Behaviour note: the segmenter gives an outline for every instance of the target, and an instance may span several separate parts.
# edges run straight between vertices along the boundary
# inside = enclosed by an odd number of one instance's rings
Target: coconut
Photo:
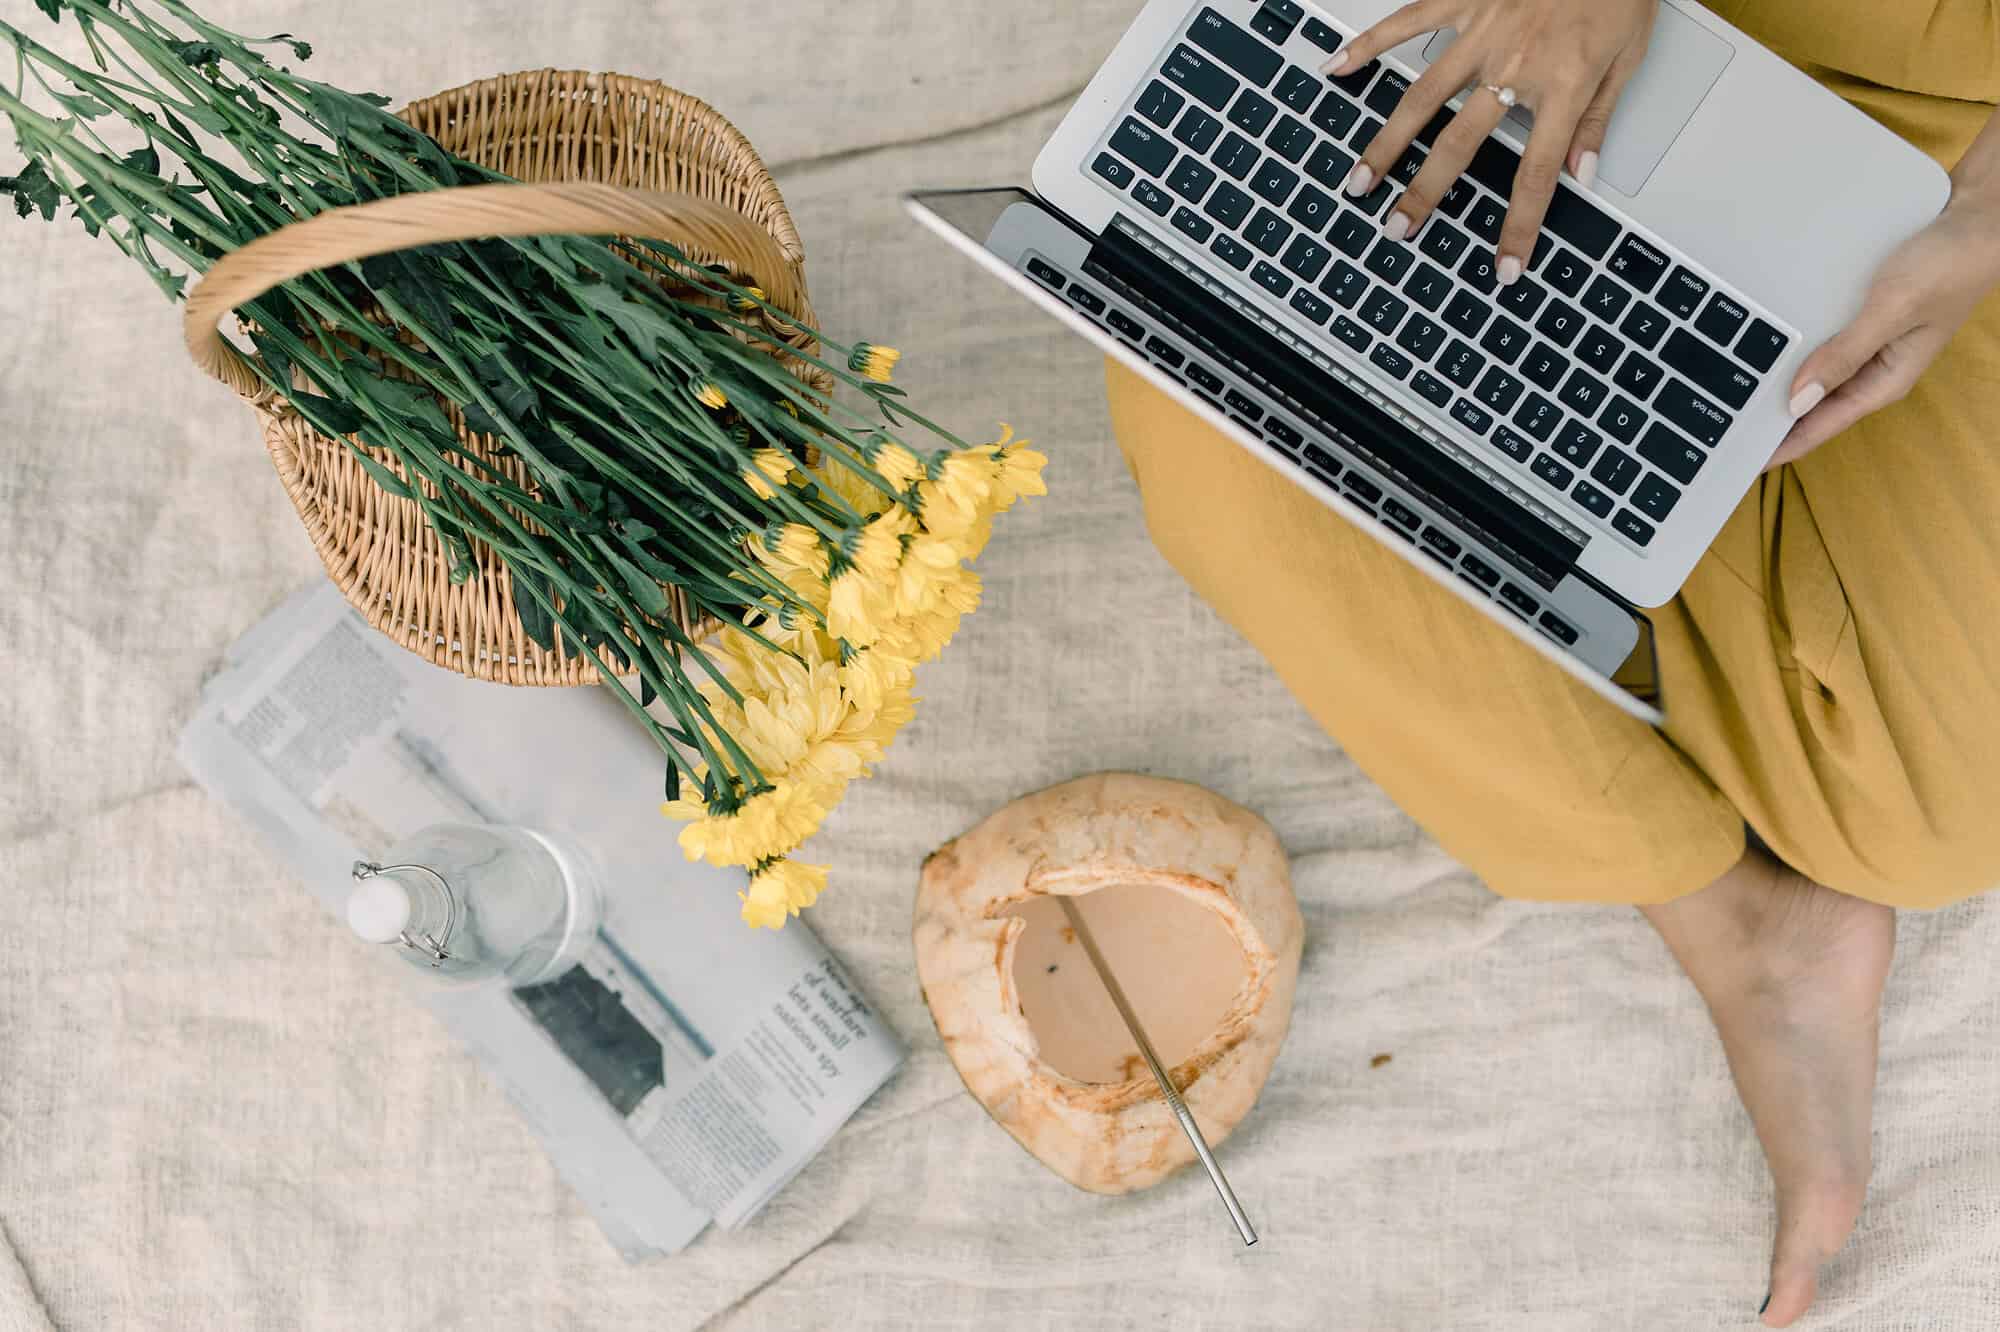
[[[1080,1189],[1118,1194],[1148,1187],[1196,1158],[1055,898],[1071,896],[1211,1146],[1222,1142],[1250,1110],[1271,1070],[1289,1023],[1303,930],[1282,847],[1264,820],[1199,786],[1118,772],[1077,779],[1019,799],[931,855],[923,866],[912,936],[924,995],[948,1055],[975,1099],[1036,1159]]]

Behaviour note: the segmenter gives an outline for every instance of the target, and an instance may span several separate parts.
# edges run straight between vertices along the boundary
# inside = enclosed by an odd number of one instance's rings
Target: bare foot
[[[1764,1324],[1787,1327],[1812,1305],[1819,1267],[1844,1244],[1862,1208],[1870,1172],[1870,1128],[1877,1059],[1880,1000],[1894,945],[1893,910],[1831,891],[1754,850],[1708,888],[1670,903],[1642,908],[1703,995],[1719,1031],[1742,1102],[1751,1116],[1775,1182],[1778,1216]]]

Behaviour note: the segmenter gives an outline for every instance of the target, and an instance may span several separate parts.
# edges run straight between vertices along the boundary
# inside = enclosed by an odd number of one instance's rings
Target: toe
[[[1820,1266],[1842,1247],[1856,1222],[1865,1197],[1866,1169],[1851,1177],[1839,1176],[1822,1180],[1793,1198],[1781,1197],[1778,1236],[1774,1246],[1768,1300],[1762,1312],[1762,1322],[1769,1327],[1788,1327],[1811,1307],[1817,1293],[1817,1277]]]

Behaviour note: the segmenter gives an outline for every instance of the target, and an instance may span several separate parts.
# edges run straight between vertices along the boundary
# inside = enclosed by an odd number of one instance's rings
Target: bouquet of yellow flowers
[[[524,634],[542,646],[584,644],[665,756],[667,815],[689,821],[680,842],[688,857],[748,870],[743,917],[776,928],[817,898],[826,870],[789,859],[912,715],[914,668],[938,654],[980,595],[970,564],[986,544],[994,515],[1042,489],[1043,457],[1006,431],[993,444],[971,445],[913,411],[889,381],[899,353],[864,342],[844,346],[771,304],[762,291],[661,241],[545,235],[429,245],[295,277],[242,307],[259,379],[326,439],[344,440],[378,487],[417,506],[453,561],[453,581],[477,577],[482,551],[506,567]],[[88,70],[1,21],[21,76],[0,98],[28,164],[0,184],[22,218],[68,206],[89,233],[112,241],[174,299],[226,254],[302,218],[399,194],[506,182],[382,110],[387,100],[304,79],[266,53],[309,59],[311,45],[290,34],[251,39],[215,26],[180,0],[34,0],[49,20],[76,22],[98,67]],[[816,367],[860,399],[820,395],[781,366],[780,358]],[[677,602],[720,628],[698,644],[676,622]]]

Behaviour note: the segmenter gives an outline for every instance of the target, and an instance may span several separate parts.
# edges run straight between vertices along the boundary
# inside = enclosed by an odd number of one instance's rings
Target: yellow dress
[[[1114,362],[1107,369],[1113,428],[1140,488],[1154,540],[1192,585],[1264,654],[1316,719],[1403,807],[1500,894],[1525,898],[1643,904],[1698,890],[1740,858],[1746,822],[1785,862],[1840,891],[1900,907],[1936,907],[2000,884],[2000,296],[1988,299],[1911,393],[1798,463],[1767,474],[1734,514],[1677,599],[1653,614],[1669,718],[1663,734],[1616,711]],[[1722,0],[1716,10],[1949,168],[2000,103],[2000,0]]]

